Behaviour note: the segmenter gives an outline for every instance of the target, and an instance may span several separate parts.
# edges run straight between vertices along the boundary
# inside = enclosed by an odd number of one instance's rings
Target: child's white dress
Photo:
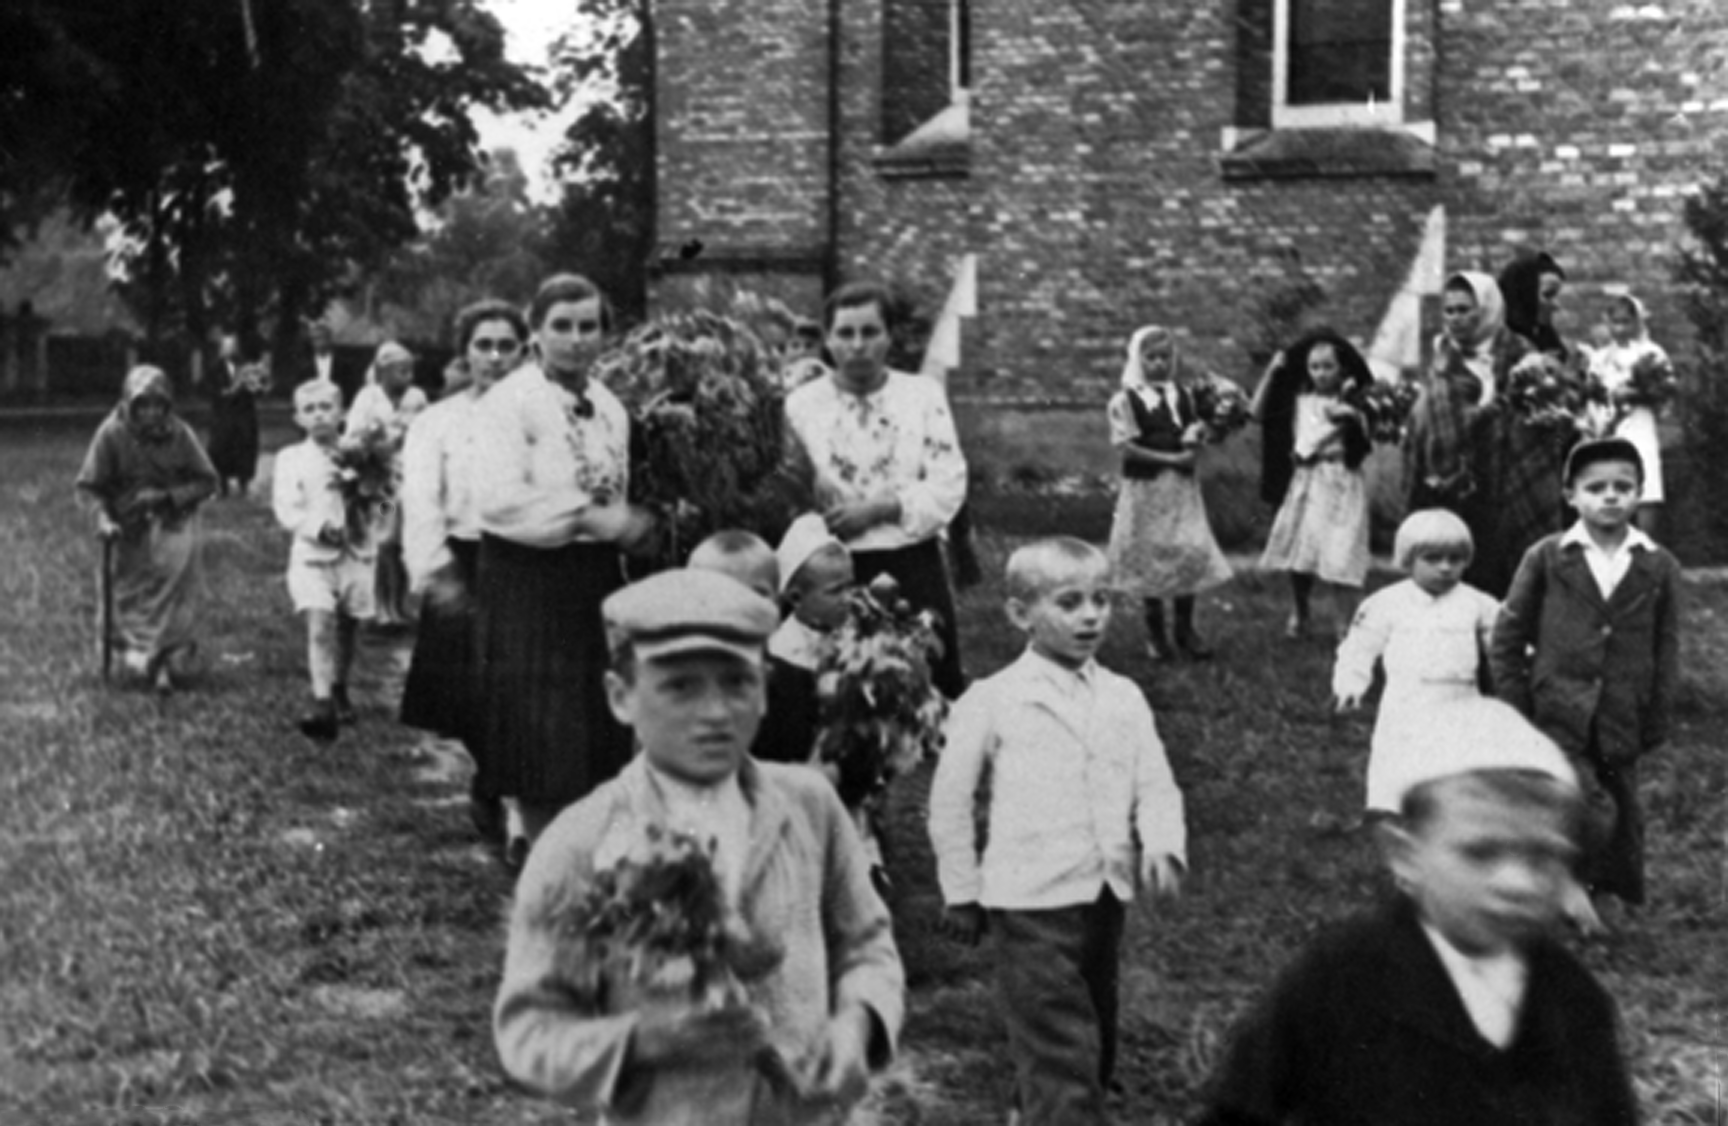
[[[1363,583],[1369,567],[1369,506],[1364,473],[1346,465],[1342,427],[1325,416],[1327,408],[1338,401],[1332,397],[1308,393],[1297,396],[1295,407],[1293,457],[1296,466],[1261,559],[1262,568],[1316,576],[1326,582],[1359,588]]]
[[[1634,406],[1613,425],[1613,434],[1630,442],[1638,451],[1644,469],[1644,483],[1640,501],[1644,503],[1661,503],[1664,499],[1663,477],[1656,411],[1651,406]],[[1590,372],[1611,392],[1631,382],[1633,367],[1647,355],[1666,361],[1666,351],[1646,338],[1634,340],[1625,345],[1609,344],[1591,353]]]
[[[1139,598],[1164,598],[1195,594],[1230,581],[1233,571],[1213,536],[1198,477],[1192,472],[1169,469],[1147,478],[1123,477],[1116,501],[1107,551],[1114,588]],[[1143,388],[1118,391],[1107,406],[1112,447],[1116,449],[1139,443],[1143,436],[1142,421],[1159,411],[1169,411],[1169,424],[1177,430],[1195,421],[1189,397],[1181,394],[1174,404],[1146,402],[1158,392]]]
[[[1500,603],[1478,589],[1462,583],[1436,598],[1408,579],[1378,591],[1363,602],[1337,654],[1333,680],[1334,696],[1359,696],[1371,686],[1376,660],[1383,662],[1386,681],[1372,738],[1367,775],[1367,809],[1396,812],[1396,802],[1388,783],[1402,772],[1393,769],[1402,750],[1411,743],[1401,733],[1431,723],[1444,704],[1480,695],[1479,677]]]

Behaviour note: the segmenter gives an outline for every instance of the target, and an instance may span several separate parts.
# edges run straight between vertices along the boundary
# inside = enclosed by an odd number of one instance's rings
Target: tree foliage
[[[565,194],[554,215],[548,255],[558,266],[586,273],[607,293],[626,321],[640,318],[646,310],[647,265],[654,246],[654,52],[651,10],[647,0],[577,0],[575,29],[555,43],[552,62],[555,94],[565,102],[581,103],[557,156],[557,166],[568,177]]]
[[[526,305],[539,281],[550,271],[544,256],[547,222],[545,209],[535,206],[527,195],[527,181],[514,152],[504,149],[493,153],[484,175],[471,186],[454,192],[439,208],[433,228],[391,255],[381,270],[374,291],[380,319],[408,339],[427,341],[442,337],[462,307],[483,297],[494,297]]]
[[[129,296],[153,332],[201,331],[218,318],[254,335],[272,320],[278,346],[293,336],[299,313],[315,307],[417,233],[416,208],[438,204],[473,175],[479,160],[470,106],[517,109],[545,104],[550,95],[503,55],[503,28],[473,0],[108,0],[99,10],[77,0],[20,0],[1,29],[29,35],[31,64],[5,80],[0,126],[34,164],[18,171],[61,177],[80,216],[117,215],[128,237]],[[50,108],[39,117],[21,107],[40,102]]]

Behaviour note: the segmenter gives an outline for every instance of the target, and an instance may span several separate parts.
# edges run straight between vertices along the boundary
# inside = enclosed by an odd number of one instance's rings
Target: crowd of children
[[[1397,528],[1392,563],[1408,576],[1353,604],[1369,575],[1368,422],[1348,391],[1374,379],[1348,340],[1321,330],[1276,356],[1252,399],[1264,436],[1263,496],[1278,508],[1260,566],[1290,574],[1289,638],[1313,633],[1312,591],[1322,582],[1338,590],[1334,707],[1355,712],[1383,677],[1365,780],[1364,820],[1377,836],[1397,892],[1384,908],[1314,942],[1241,1024],[1206,1094],[1207,1123],[1482,1121],[1632,1123],[1636,1112],[1608,997],[1554,935],[1557,921],[1598,928],[1598,905],[1644,901],[1637,762],[1666,743],[1677,677],[1679,564],[1636,525],[1655,470],[1638,432],[1574,442],[1554,487],[1577,517],[1524,550],[1503,602],[1464,581],[1480,545],[1454,504],[1414,509]],[[744,528],[712,534],[675,570],[589,592],[604,628],[593,695],[639,753],[549,819],[531,852],[524,843],[494,1030],[505,1068],[527,1087],[615,1122],[840,1122],[896,1050],[905,989],[884,896],[882,773],[820,759],[823,660],[847,619],[861,551],[910,550],[954,511],[957,451],[895,470],[945,483],[927,513],[885,491],[795,519],[775,544]],[[1119,968],[1129,902],[1177,895],[1187,872],[1188,815],[1144,693],[1097,660],[1120,594],[1139,600],[1154,661],[1213,656],[1195,626],[1195,597],[1232,577],[1210,528],[1197,474],[1208,424],[1168,328],[1138,329],[1106,416],[1123,475],[1107,550],[1064,536],[1020,545],[1005,564],[1003,612],[1026,642],[1016,659],[954,695],[930,796],[927,823],[950,938],[987,942],[1012,1065],[1011,1122],[1106,1122],[1117,1051]],[[286,586],[305,623],[312,708],[300,730],[327,741],[355,718],[349,690],[359,624],[412,586],[426,597],[426,662],[483,660],[473,612],[479,573],[502,548],[467,480],[481,429],[463,419],[535,339],[545,371],[519,391],[522,429],[561,419],[582,441],[556,447],[586,465],[603,429],[619,459],[623,441],[606,391],[554,370],[560,333],[576,360],[604,328],[601,299],[565,284],[524,318],[496,302],[465,313],[460,333],[476,385],[408,425],[426,404],[401,379],[403,355],[379,353],[378,378],[349,416],[388,432],[397,487],[404,439],[413,463],[438,467],[422,523],[355,506],[339,386],[318,378],[294,388],[294,419],[306,437],[276,455],[273,510],[291,537]],[[705,925],[714,966],[647,982],[623,972],[584,914],[620,891],[618,869],[668,835],[700,841],[718,904]],[[574,533],[581,550],[603,545],[612,571],[626,534],[584,539],[580,513],[629,512],[617,474],[583,484],[580,504],[529,496],[510,510],[521,521]],[[855,395],[882,393],[881,307],[871,295],[837,312]],[[476,805],[500,801],[486,736],[422,691],[406,720],[464,739],[480,767]],[[396,539],[404,582],[379,581],[379,543]],[[953,442],[945,406],[917,402],[939,445]],[[524,465],[551,456],[527,435]],[[1623,324],[1618,347],[1635,351],[1639,335]],[[929,670],[945,690],[958,663]],[[791,328],[782,349],[803,363]]]

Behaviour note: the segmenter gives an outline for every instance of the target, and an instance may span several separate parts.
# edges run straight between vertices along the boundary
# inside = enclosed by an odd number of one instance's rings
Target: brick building
[[[1655,335],[1675,347],[1689,336],[1670,281],[1685,192],[1728,168],[1728,3],[1709,0],[1212,0],[658,0],[653,5],[656,62],[658,289],[722,273],[814,308],[826,284],[869,275],[909,282],[945,311],[935,350],[957,367],[957,391],[1094,397],[1116,376],[1126,335],[1144,321],[1176,325],[1192,353],[1218,370],[1248,379],[1275,303],[1305,290],[1320,301],[1312,311],[1364,342],[1389,369],[1416,362],[1423,309],[1448,270],[1499,267],[1521,246],[1548,248],[1570,273],[1563,333],[1577,338],[1600,316],[1604,294],[1627,286],[1651,299]]]

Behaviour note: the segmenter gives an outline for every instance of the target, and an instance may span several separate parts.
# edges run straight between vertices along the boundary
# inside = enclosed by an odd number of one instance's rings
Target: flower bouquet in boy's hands
[[[884,575],[849,596],[849,617],[823,648],[816,673],[821,725],[816,748],[818,758],[839,770],[839,793],[848,807],[855,807],[894,777],[912,768],[925,756],[940,750],[947,701],[933,684],[930,665],[942,649],[931,610],[914,611],[900,595],[894,578]]]
[[[1382,444],[1396,444],[1401,440],[1410,414],[1419,395],[1419,389],[1414,381],[1401,379],[1394,381],[1372,379],[1364,381],[1352,380],[1347,382],[1341,397],[1344,402],[1358,411],[1371,441]]]
[[[362,541],[393,508],[396,492],[395,460],[398,446],[381,423],[375,423],[339,437],[331,455],[337,469],[337,483],[344,503],[346,530],[351,540]]]
[[[1231,381],[1215,376],[1204,376],[1189,388],[1198,421],[1199,437],[1205,442],[1218,443],[1245,426],[1250,419],[1250,406],[1248,397],[1241,387]]]
[[[604,846],[596,857],[596,870],[585,892],[554,907],[552,926],[559,941],[556,974],[582,996],[603,997],[610,1012],[629,1011],[674,1017],[751,1007],[745,983],[764,976],[779,964],[785,952],[770,940],[751,936],[740,916],[727,904],[711,847],[689,834],[650,824],[619,856],[604,864]],[[774,1081],[793,1083],[786,1063],[773,1048],[764,1047],[752,1062]]]
[[[783,398],[776,371],[756,335],[738,320],[700,309],[661,316],[632,331],[619,346],[599,358],[592,374],[620,397],[632,414],[631,494],[634,501],[655,510],[668,528],[667,550],[675,562],[681,548],[722,527],[768,525],[757,511],[764,488],[781,468],[784,446]]]
[[[1590,404],[1606,401],[1601,383],[1576,367],[1549,353],[1532,353],[1521,360],[1512,368],[1502,393],[1508,407],[1523,425],[1544,428],[1578,428],[1584,425]]]

